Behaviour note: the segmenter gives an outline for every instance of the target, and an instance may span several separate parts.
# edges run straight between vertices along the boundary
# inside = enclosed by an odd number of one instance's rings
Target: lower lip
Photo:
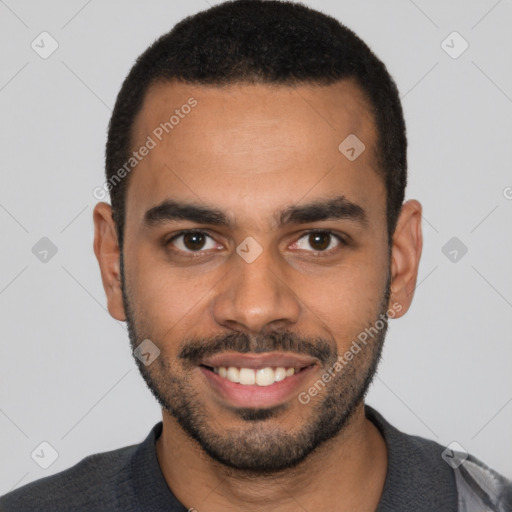
[[[314,364],[303,369],[299,372],[291,376],[267,386],[249,385],[243,385],[238,383],[234,383],[203,367],[198,367],[211,386],[226,402],[235,407],[252,408],[266,408],[280,405],[292,396],[296,396],[313,369]]]

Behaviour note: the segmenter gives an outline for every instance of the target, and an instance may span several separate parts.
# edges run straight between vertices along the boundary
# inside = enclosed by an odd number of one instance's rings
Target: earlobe
[[[416,284],[419,264],[423,245],[421,225],[422,207],[417,200],[409,200],[403,204],[394,234],[391,255],[391,282],[390,307],[396,303],[401,305],[400,313],[396,317],[403,316],[410,307],[413,297]]]
[[[120,250],[117,237],[116,228],[112,215],[112,208],[106,203],[98,203],[95,208],[93,213],[93,217],[95,232],[93,248],[100,267],[101,276],[103,285],[107,298],[107,305],[109,313],[117,320],[122,321],[126,320],[122,298],[120,263]]]

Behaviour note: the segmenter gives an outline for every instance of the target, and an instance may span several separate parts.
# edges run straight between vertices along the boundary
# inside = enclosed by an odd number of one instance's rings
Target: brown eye
[[[205,236],[201,233],[187,233],[183,235],[183,245],[188,249],[192,251],[196,251],[202,249],[205,244]]]
[[[320,232],[310,233],[308,241],[311,247],[315,250],[319,251],[323,251],[329,247],[331,240],[331,234],[327,233]]]
[[[341,237],[329,231],[313,231],[303,235],[294,245],[298,249],[310,252],[329,252],[341,245],[345,245]]]
[[[187,232],[182,232],[173,237],[167,244],[168,245],[173,246],[174,251],[186,253],[201,252],[208,249],[215,249],[216,247],[215,241],[206,233],[199,231],[185,231]]]

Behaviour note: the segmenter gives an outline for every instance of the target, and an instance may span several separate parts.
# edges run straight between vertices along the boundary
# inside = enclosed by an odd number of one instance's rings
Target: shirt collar
[[[457,512],[457,493],[454,472],[441,456],[444,448],[437,443],[420,437],[404,434],[390,424],[372,407],[365,405],[365,415],[378,429],[386,442],[388,453],[388,466],[385,484],[377,512],[430,512],[434,510],[441,510],[445,512]]]
[[[383,491],[377,512],[430,512],[435,509],[445,512],[457,512],[457,496],[455,478],[452,470],[441,458],[443,447],[437,443],[415,436],[404,434],[390,424],[372,407],[365,405],[365,415],[378,429],[386,442],[388,454],[388,468]],[[138,447],[131,461],[130,471],[135,493],[141,510],[156,510],[165,509],[171,512],[186,512],[186,508],[178,501],[166,483],[157,458],[155,442],[161,434],[163,425],[160,421],[151,430],[147,437]]]

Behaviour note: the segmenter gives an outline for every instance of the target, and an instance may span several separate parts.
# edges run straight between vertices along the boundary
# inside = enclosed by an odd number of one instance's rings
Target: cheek
[[[174,268],[160,258],[155,258],[154,251],[142,250],[136,252],[133,259],[133,264],[130,268],[130,298],[134,315],[139,323],[143,326],[146,332],[158,339],[164,340],[170,337],[180,339],[184,336],[190,335],[190,324],[203,314],[208,305],[216,280],[210,272],[202,274],[192,268],[186,269],[178,269]]]
[[[348,343],[378,317],[381,307],[387,279],[387,269],[386,260],[369,258],[367,262],[363,259],[337,266],[323,276],[303,277],[298,281],[297,296],[303,301],[305,306],[314,313],[313,321],[322,323],[343,346]]]

